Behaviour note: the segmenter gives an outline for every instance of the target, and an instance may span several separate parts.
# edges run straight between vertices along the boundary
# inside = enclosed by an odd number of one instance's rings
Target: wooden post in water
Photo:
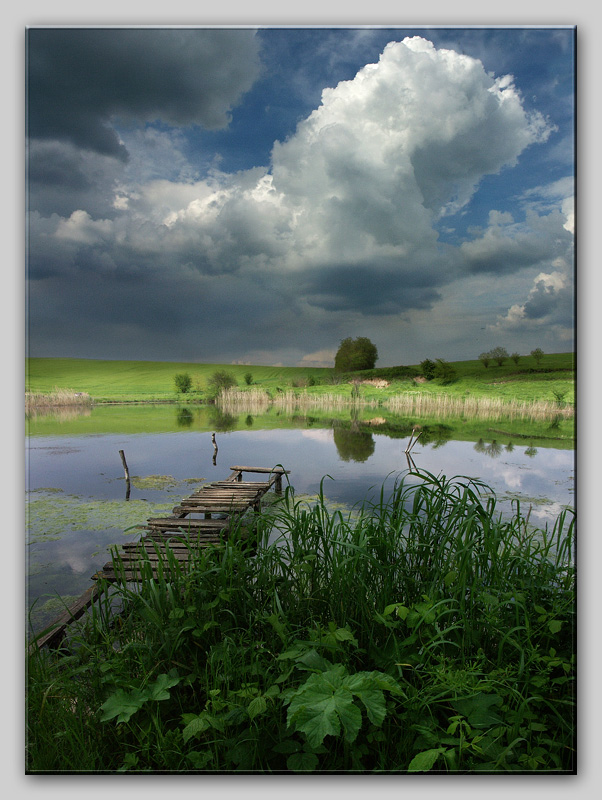
[[[126,486],[126,500],[128,500],[130,496],[131,488],[130,478],[129,471],[126,460],[125,455],[123,450],[119,450],[119,452],[124,469],[125,474]]]
[[[212,441],[214,449],[213,458],[213,465],[216,465],[218,449],[215,433],[212,433]]]

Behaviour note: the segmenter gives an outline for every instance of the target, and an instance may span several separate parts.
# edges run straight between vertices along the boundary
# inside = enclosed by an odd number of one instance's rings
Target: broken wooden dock
[[[170,516],[149,518],[145,524],[140,526],[142,538],[136,542],[122,544],[99,572],[92,576],[94,584],[38,637],[31,643],[30,647],[55,646],[62,640],[69,624],[78,619],[102,592],[108,584],[138,582],[163,575],[171,568],[184,569],[194,558],[199,549],[211,544],[218,545],[226,542],[230,533],[237,525],[242,515],[251,509],[258,514],[261,510],[261,500],[272,487],[277,492],[282,491],[282,478],[290,472],[281,467],[270,468],[232,465],[230,475],[224,480],[205,484],[174,507]],[[246,473],[264,476],[265,480],[243,480]]]

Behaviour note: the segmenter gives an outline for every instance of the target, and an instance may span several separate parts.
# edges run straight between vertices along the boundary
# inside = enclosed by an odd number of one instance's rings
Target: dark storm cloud
[[[253,83],[259,72],[258,42],[252,30],[134,29],[53,29],[33,28],[28,31],[28,128],[30,137],[69,141],[80,147],[125,160],[128,154],[110,123],[115,119],[153,122],[158,120],[179,126],[200,125],[213,130],[228,125],[230,108]]]
[[[555,323],[568,325],[572,324],[574,296],[571,287],[552,285],[544,279],[536,280],[535,285],[523,307],[525,318],[529,320],[553,319]]]
[[[342,264],[338,266],[330,266],[326,269],[313,271],[306,277],[305,292],[310,303],[327,311],[344,311],[353,310],[364,314],[377,316],[402,313],[411,309],[428,309],[441,296],[434,285],[435,279],[433,273],[418,269],[409,270],[406,265],[394,265],[383,268],[382,264],[354,266]]]
[[[82,173],[82,158],[81,153],[75,150],[66,148],[57,143],[51,143],[34,143],[29,154],[30,158],[28,174],[29,180],[32,184],[48,184],[60,189],[75,192],[91,189],[92,182]]]
[[[518,225],[504,219],[505,215],[497,215],[491,211],[492,221],[490,225],[481,235],[475,235],[475,239],[462,244],[460,250],[465,259],[468,271],[472,273],[492,273],[499,275],[514,273],[527,267],[545,264],[560,255],[564,255],[572,246],[573,234],[566,228],[567,216],[557,211],[549,214],[540,216],[534,212],[527,213],[526,224]]]

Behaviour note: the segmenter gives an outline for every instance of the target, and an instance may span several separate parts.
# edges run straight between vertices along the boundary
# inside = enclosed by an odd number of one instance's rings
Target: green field
[[[240,389],[263,389],[271,394],[292,389],[314,395],[351,395],[353,379],[383,378],[389,381],[388,387],[378,388],[364,384],[360,391],[361,399],[382,402],[400,393],[413,392],[458,396],[489,397],[507,400],[553,402],[559,392],[566,403],[575,403],[575,359],[573,353],[546,354],[538,365],[532,356],[523,356],[517,365],[508,359],[501,367],[493,364],[486,369],[479,360],[449,362],[456,372],[457,380],[444,386],[439,379],[417,384],[414,380],[421,375],[420,365],[376,369],[353,375],[337,376],[332,369],[316,368],[172,362],[102,360],[59,358],[28,358],[26,365],[26,390],[35,393],[49,393],[58,388],[88,393],[95,402],[201,400],[207,395],[209,378],[217,369],[233,373]],[[188,373],[192,380],[192,390],[186,395],[176,394],[174,380],[177,373]],[[252,375],[252,385],[248,386],[244,380],[247,373]]]

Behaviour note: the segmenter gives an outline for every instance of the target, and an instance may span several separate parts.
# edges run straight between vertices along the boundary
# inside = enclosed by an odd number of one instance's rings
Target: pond
[[[209,406],[98,406],[84,412],[37,416],[28,420],[26,464],[27,579],[28,627],[39,630],[89,587],[92,575],[110,559],[110,547],[141,535],[135,527],[156,514],[169,514],[179,499],[190,494],[202,481],[226,479],[233,465],[272,467],[280,464],[290,471],[289,479],[297,497],[306,496],[310,502],[322,486],[329,503],[350,507],[388,489],[409,466],[406,452],[413,426],[421,422],[420,436],[410,452],[415,466],[437,475],[466,476],[483,480],[497,495],[500,509],[510,512],[517,499],[536,527],[552,526],[562,508],[574,505],[574,455],[571,420],[532,423],[514,420],[412,419],[369,408],[283,414],[273,409],[259,413],[226,413]],[[119,451],[123,449],[133,481],[129,498]],[[211,436],[215,432],[219,451],[215,456]]]

